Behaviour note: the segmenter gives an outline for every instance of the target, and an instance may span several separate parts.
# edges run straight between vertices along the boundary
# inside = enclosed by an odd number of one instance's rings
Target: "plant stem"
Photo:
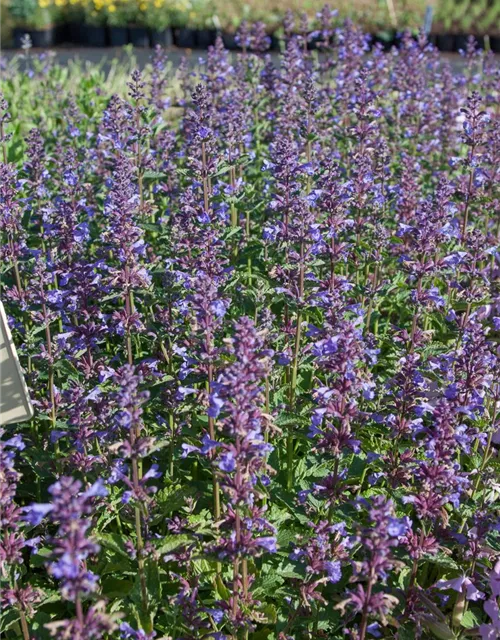
[[[0,138],[2,142],[2,146],[3,162],[5,164],[7,164],[7,151],[4,136],[4,128],[3,121],[0,121]]]
[[[145,614],[149,615],[149,606],[145,570],[143,552],[143,546],[141,512],[140,507],[136,505],[134,508],[135,518],[136,548],[141,595],[142,607]],[[140,487],[139,481],[140,479],[140,473],[136,455],[134,452],[132,455],[132,478],[134,490],[138,494]],[[130,431],[130,441],[133,449],[135,444],[137,435],[135,425],[132,425]],[[150,627],[149,632],[153,626],[149,618]]]
[[[174,478],[174,447],[175,443],[174,441],[175,435],[175,431],[174,416],[172,410],[169,413],[169,424],[171,437],[169,451],[169,475],[171,480],[175,479]]]
[[[295,404],[295,395],[297,383],[298,369],[298,358],[300,346],[301,334],[301,311],[299,310],[297,314],[297,324],[295,337],[294,354],[292,364],[292,368],[290,384],[290,394],[289,401],[290,411],[293,411]],[[293,432],[289,432],[287,436],[287,487],[290,491],[293,486],[293,469],[294,447],[294,441]]]
[[[141,509],[136,505],[134,508],[135,520],[136,548],[142,605],[144,613],[148,616],[149,610],[148,596],[143,555],[142,522]],[[132,477],[133,485],[136,495],[139,495],[140,485],[140,480],[142,476],[142,465],[138,462],[136,454],[132,452]],[[140,436],[140,426],[136,424],[132,423],[129,434],[131,447],[133,452],[136,441]],[[128,364],[132,366],[134,361],[130,331],[127,329],[126,347]],[[127,315],[130,316],[134,311],[134,303],[131,291],[127,288],[125,296],[125,303]],[[150,626],[152,630],[152,622],[149,620]],[[127,273],[128,276],[128,267],[126,267]]]
[[[84,628],[84,618],[82,605],[80,596],[78,595],[76,598],[75,605],[76,609],[76,613],[78,621],[79,622],[82,629]]]
[[[20,616],[20,622],[23,636],[23,640],[30,640],[29,628],[27,622],[26,616],[24,611],[21,607],[19,610]]]
[[[19,601],[19,608],[20,622],[23,635],[23,640],[30,640],[29,629],[25,612],[23,605]],[[18,587],[17,580],[14,575],[13,582],[14,590],[17,591]]]
[[[217,521],[220,519],[220,490],[215,468],[212,471],[213,497],[213,502],[214,516]],[[215,440],[215,419],[209,416],[208,420],[209,424],[209,434],[211,440]],[[212,387],[214,374],[213,369],[213,365],[211,362],[208,367],[208,390],[211,391]]]
[[[363,607],[362,617],[359,634],[359,640],[365,640],[367,630],[368,622],[368,610],[373,584],[373,577],[372,573],[370,573],[365,596],[365,601]]]
[[[129,365],[133,365],[133,354],[131,333],[129,328],[127,328],[126,341],[127,359]],[[125,306],[128,319],[132,314],[134,310],[133,307],[133,302],[130,290],[129,291],[128,287],[125,296]],[[128,273],[128,266],[126,269]]]

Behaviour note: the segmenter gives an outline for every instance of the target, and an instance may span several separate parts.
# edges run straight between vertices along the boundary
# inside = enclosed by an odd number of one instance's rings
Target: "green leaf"
[[[52,555],[52,550],[47,547],[42,547],[38,549],[37,554],[32,555],[30,563],[33,567],[43,567],[48,560]]]
[[[102,591],[105,596],[109,598],[113,598],[126,597],[131,591],[133,587],[133,582],[131,581],[124,580],[121,578],[108,577],[102,581]]]
[[[277,539],[277,543],[280,549],[288,550],[290,544],[296,540],[297,534],[296,530],[282,528],[278,530]]]
[[[160,577],[159,568],[158,564],[153,561],[147,563],[145,567],[146,573],[146,583],[148,594],[152,601],[156,604],[160,604],[161,600],[162,592],[162,585]]]
[[[461,569],[456,562],[450,557],[442,552],[440,552],[435,555],[425,554],[422,559],[429,563],[434,564],[447,569],[451,569],[459,571]]]
[[[216,582],[216,589],[218,593],[220,598],[228,602],[231,596],[231,593],[227,587],[225,586],[223,581],[220,575],[217,575],[215,580]]]
[[[273,572],[268,573],[260,576],[255,581],[252,591],[255,596],[272,596],[274,591],[280,586],[284,583],[283,578],[279,575]]]
[[[167,487],[162,489],[155,494],[155,498],[161,509],[163,514],[168,514],[184,506],[186,498],[194,494],[196,490],[194,487],[184,486],[186,487],[173,486],[175,487]]]
[[[296,568],[293,565],[289,564],[282,569],[279,569],[278,572],[280,576],[286,579],[303,579],[304,575],[304,570],[302,573]]]
[[[0,622],[0,632],[5,632],[13,627],[18,625],[19,618],[19,614],[18,610],[11,606],[6,612],[2,610],[2,616]],[[19,633],[21,630],[19,626]],[[23,637],[20,634],[19,637]]]
[[[114,533],[102,533],[97,535],[97,540],[103,547],[111,550],[125,558],[130,559],[130,555],[126,550],[124,544],[124,540],[122,536],[118,534]]]
[[[447,624],[443,622],[438,621],[430,616],[422,616],[421,619],[423,624],[434,636],[440,640],[456,640],[457,636]]]
[[[472,610],[467,610],[462,617],[461,624],[464,628],[469,629],[479,626],[481,623],[481,621]]]
[[[276,607],[272,604],[267,604],[259,610],[263,613],[266,618],[265,622],[273,624],[275,624],[277,620],[277,614]]]
[[[148,170],[144,172],[143,177],[147,179],[164,179],[168,177],[167,174],[150,170]]]
[[[59,591],[51,590],[44,590],[44,596],[40,602],[40,606],[56,602],[60,602],[62,599],[61,595]]]
[[[410,567],[404,567],[400,572],[398,576],[398,583],[399,587],[403,590],[407,590],[406,589],[409,583],[409,578],[411,571]]]
[[[167,554],[181,546],[185,545],[191,542],[192,538],[187,535],[169,535],[162,538],[159,542],[159,546],[157,550],[159,555],[163,555]]]

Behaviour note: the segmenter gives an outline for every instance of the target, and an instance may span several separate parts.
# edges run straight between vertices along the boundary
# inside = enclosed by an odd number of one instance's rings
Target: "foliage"
[[[9,0],[8,8],[10,16],[16,26],[20,26],[28,28],[39,29],[51,25],[53,21],[54,14],[57,13],[56,6],[46,0]]]
[[[71,19],[78,15],[91,24],[108,24],[112,26],[126,26],[130,24],[138,24],[160,29],[170,26],[200,29],[222,29],[233,33],[243,21],[255,22],[262,21],[269,32],[280,31],[281,23],[288,10],[308,17],[309,21],[319,23],[322,5],[320,0],[309,0],[305,2],[294,0],[236,0],[230,3],[220,0],[114,0],[21,0],[8,0],[9,12],[17,26],[36,28],[45,26],[55,19],[59,21],[65,17]],[[348,17],[373,33],[385,32],[395,29],[399,31],[409,28],[416,32],[423,24],[425,10],[429,4],[434,10],[434,30],[459,33],[494,34],[498,31],[500,3],[496,0],[398,0],[373,2],[369,0],[341,0],[334,6],[341,21]]]
[[[2,634],[3,639],[240,639],[495,638],[499,632],[500,523],[498,509],[500,365],[498,68],[493,56],[476,52],[472,39],[458,73],[424,40],[405,35],[400,50],[368,52],[367,36],[325,7],[313,31],[289,14],[282,27],[287,48],[278,60],[265,54],[270,43],[263,24],[243,24],[236,37],[244,52],[232,59],[218,40],[198,69],[172,68],[159,47],[145,71],[116,62],[106,76],[101,68],[75,63],[68,68],[29,51],[2,66],[0,164],[1,294],[37,413],[30,423],[5,426],[0,435]],[[312,39],[328,56],[306,48]]]

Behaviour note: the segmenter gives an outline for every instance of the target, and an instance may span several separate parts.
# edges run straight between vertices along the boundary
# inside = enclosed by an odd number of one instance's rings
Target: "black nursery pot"
[[[154,31],[156,30],[151,31],[151,45],[154,47],[158,45],[162,47],[168,47],[172,46],[173,41],[172,36],[172,32],[170,28],[160,31]]]
[[[142,48],[146,48],[150,46],[150,42],[148,29],[144,27],[129,27],[129,39],[132,44],[137,47]]]
[[[455,37],[450,34],[439,34],[436,39],[436,43],[439,50],[443,52],[454,52],[454,45]]]
[[[455,35],[454,42],[454,50],[457,52],[461,51],[466,51],[467,49],[468,36],[464,34],[457,34],[459,35]]]
[[[477,35],[479,36],[475,36],[476,44],[476,48],[478,49],[482,49],[482,51],[485,47],[485,40],[484,36]]]
[[[196,35],[194,30],[187,28],[175,28],[173,32],[174,43],[177,47],[184,48],[196,48]]]
[[[128,30],[126,27],[116,26],[108,27],[108,42],[111,47],[119,47],[124,46],[128,43],[129,39]]]
[[[208,49],[208,47],[215,44],[216,34],[216,30],[205,29],[196,31],[196,46],[201,49]]]
[[[280,51],[280,40],[276,35],[272,34],[273,35],[269,35],[270,41],[270,50],[273,51]]]
[[[427,35],[427,42],[435,47],[437,47],[437,35],[432,33],[431,33]]]
[[[223,43],[225,48],[232,51],[238,50],[239,48],[236,42],[235,35],[235,33],[227,32],[222,32],[221,36],[222,36]]]
[[[85,36],[84,31],[84,25],[80,23],[75,22],[68,24],[69,41],[73,44],[82,44]]]
[[[322,35],[316,35],[313,37],[309,36],[308,40],[307,45],[308,50],[319,50],[320,48],[320,44],[323,40],[321,36]]]
[[[90,25],[83,25],[82,30],[82,44],[86,46],[93,47],[106,47],[106,30],[104,26]]]
[[[490,44],[491,50],[495,53],[500,53],[500,36],[490,36],[489,41],[490,39]]]
[[[31,38],[32,46],[35,48],[45,48],[50,47],[54,45],[54,35],[55,31],[52,27],[47,29],[41,30],[33,30],[29,32]]]
[[[371,43],[372,48],[377,44],[381,45],[384,51],[389,52],[393,46],[397,47],[400,42],[400,39],[398,39],[397,34],[387,34],[387,36],[381,36],[376,34],[372,36]]]
[[[12,33],[13,37],[13,44],[14,48],[19,49],[22,47],[22,40],[25,35],[26,34],[30,32],[26,29],[20,28],[15,27],[17,28],[14,28]]]
[[[58,45],[63,44],[70,41],[69,34],[69,27],[67,23],[63,23],[55,26],[54,31],[54,44]]]

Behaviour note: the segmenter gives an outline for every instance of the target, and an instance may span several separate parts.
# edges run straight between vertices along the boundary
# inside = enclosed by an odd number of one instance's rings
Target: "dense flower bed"
[[[425,638],[499,637],[499,363],[499,68],[492,55],[477,54],[471,41],[462,73],[456,75],[424,39],[405,37],[400,51],[367,53],[365,36],[349,23],[333,34],[325,14],[319,42],[331,54],[317,61],[300,37],[287,35],[287,48],[278,63],[264,54],[269,43],[260,26],[239,34],[246,53],[231,62],[219,40],[195,73],[185,64],[171,71],[160,48],[144,73],[133,69],[126,88],[117,66],[108,75],[93,67],[60,68],[47,56],[27,56],[2,67],[0,218],[2,233],[2,296],[37,413],[31,423],[4,426],[0,451],[2,634],[5,639],[170,638],[174,639]]]

